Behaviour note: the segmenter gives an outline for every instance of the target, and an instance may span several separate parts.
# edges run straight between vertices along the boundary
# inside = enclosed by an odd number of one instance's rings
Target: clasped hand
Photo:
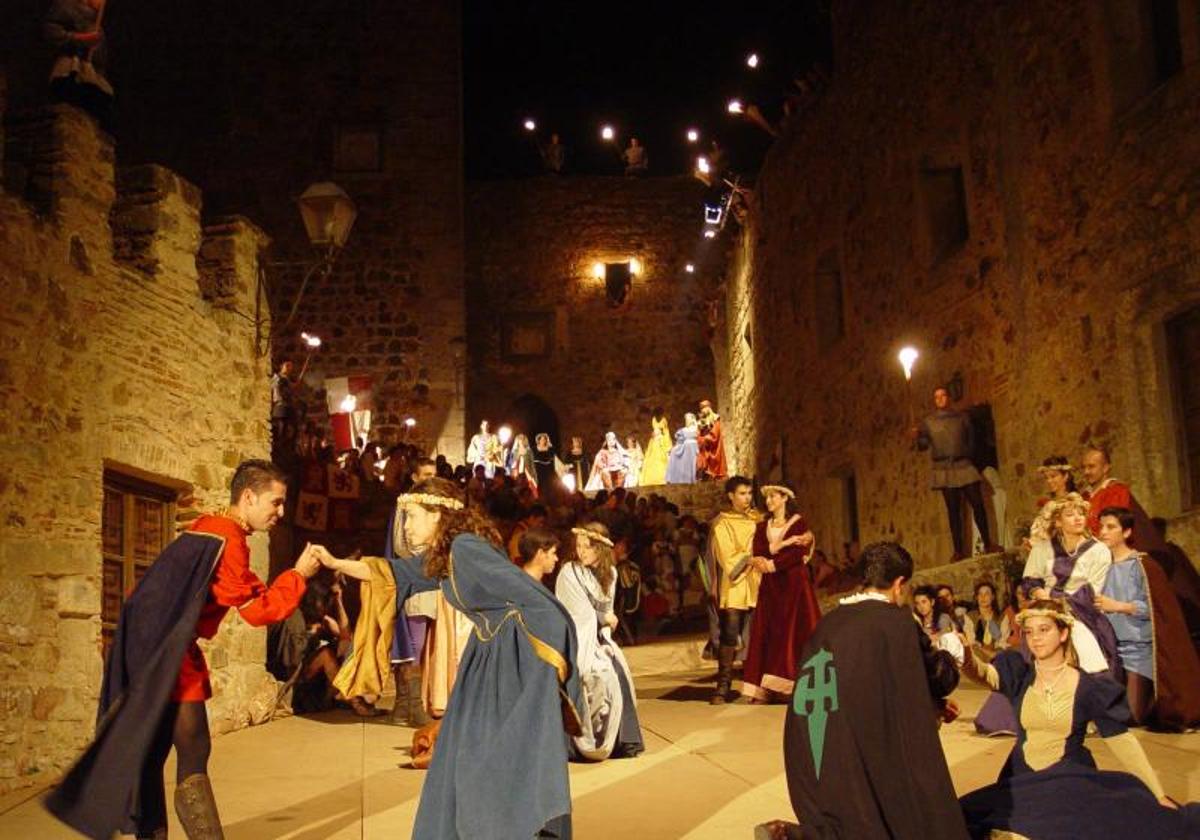
[[[295,571],[306,578],[310,578],[316,574],[322,566],[335,569],[337,560],[324,546],[307,543],[305,547],[294,566]]]

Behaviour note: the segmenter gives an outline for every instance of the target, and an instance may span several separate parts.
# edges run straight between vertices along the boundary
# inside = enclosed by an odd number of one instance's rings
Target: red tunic
[[[1129,486],[1118,481],[1110,480],[1107,484],[1091,493],[1089,501],[1088,527],[1093,535],[1099,535],[1100,514],[1103,509],[1110,507],[1119,507],[1133,510],[1132,495]]]
[[[719,479],[727,477],[727,466],[720,419],[717,418],[707,432],[701,432],[698,436],[698,448],[697,471],[701,474],[713,479]]]
[[[762,575],[757,604],[751,624],[751,634],[744,665],[742,694],[752,697],[766,698],[768,692],[791,693],[796,675],[798,660],[806,642],[818,623],[820,610],[805,559],[809,551],[807,547],[791,544],[776,554],[770,553],[766,519],[756,526],[752,547],[753,556],[767,558],[775,563],[775,572]],[[802,535],[809,530],[803,517],[798,517],[779,539]]]
[[[243,619],[253,626],[263,626],[284,619],[296,609],[306,589],[306,582],[303,576],[293,570],[284,571],[268,588],[249,568],[250,554],[246,539],[247,531],[231,518],[224,516],[205,515],[196,520],[188,530],[218,535],[226,541],[210,585],[209,600],[202,609],[196,628],[196,637],[210,639],[214,637],[223,618],[231,607],[237,607]],[[193,640],[184,657],[172,698],[176,702],[202,702],[213,695],[206,661],[197,643]]]

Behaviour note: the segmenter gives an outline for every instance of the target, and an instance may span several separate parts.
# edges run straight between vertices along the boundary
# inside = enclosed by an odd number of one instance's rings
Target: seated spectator
[[[993,584],[985,580],[976,583],[974,595],[976,604],[975,609],[967,613],[964,622],[964,632],[970,643],[981,645],[985,650],[992,651],[1007,648],[1013,613],[1010,605],[1001,610]]]
[[[275,675],[292,686],[292,709],[298,714],[328,710],[333,707],[336,695],[333,681],[349,649],[352,636],[350,622],[345,609],[340,578],[329,583],[320,577],[314,577],[309,582],[299,608],[289,618],[272,628]],[[362,697],[352,697],[347,703],[358,716],[374,716],[377,712]]]
[[[533,504],[529,509],[527,514],[517,522],[508,541],[507,546],[508,553],[513,562],[522,565],[523,555],[520,548],[520,542],[524,534],[531,529],[545,529],[547,522],[547,510],[542,504]]]
[[[554,575],[558,562],[558,549],[561,541],[553,532],[541,527],[529,527],[521,533],[518,542],[518,562],[524,571],[536,580],[543,583]]]
[[[954,626],[950,616],[946,615],[937,597],[937,591],[932,585],[922,585],[913,590],[913,612],[918,622],[928,635],[935,637],[940,633],[953,631]]]
[[[956,632],[963,632],[964,630],[967,610],[956,602],[952,586],[943,583],[937,585],[936,590],[937,599],[944,615],[949,616]]]

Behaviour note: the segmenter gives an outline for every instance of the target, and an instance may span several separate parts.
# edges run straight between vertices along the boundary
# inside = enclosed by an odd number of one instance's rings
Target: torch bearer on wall
[[[310,363],[313,353],[320,348],[322,341],[318,336],[302,332],[301,338],[306,348],[306,355],[300,372],[298,377],[298,381],[302,380]]]
[[[906,387],[906,400],[908,404],[909,422],[910,429],[915,428],[915,416],[911,382],[913,366],[919,355],[918,351],[909,345],[899,350],[898,359],[904,371]]]

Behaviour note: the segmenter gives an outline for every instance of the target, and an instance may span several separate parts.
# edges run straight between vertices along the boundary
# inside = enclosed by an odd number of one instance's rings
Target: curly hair
[[[1059,534],[1059,529],[1058,519],[1065,510],[1073,509],[1081,511],[1085,517],[1089,514],[1090,508],[1089,502],[1078,493],[1071,492],[1060,499],[1051,500],[1045,504],[1031,526],[1030,537],[1032,542],[1048,541]]]
[[[606,593],[614,578],[616,563],[612,547],[597,540],[589,540],[590,545],[596,553],[596,561],[590,568],[600,585],[602,590]],[[581,526],[584,530],[592,532],[605,539],[611,539],[609,529],[600,522],[592,521]],[[576,551],[576,555],[572,562],[580,562]]]
[[[501,537],[495,525],[482,509],[472,506],[465,506],[457,510],[434,504],[416,503],[428,511],[440,513],[440,519],[433,537],[425,552],[424,573],[431,578],[445,578],[449,573],[451,546],[453,539],[461,534],[474,534],[497,546],[501,546]],[[414,486],[411,493],[451,499],[463,503],[463,491],[456,483],[442,478],[430,478]]]

